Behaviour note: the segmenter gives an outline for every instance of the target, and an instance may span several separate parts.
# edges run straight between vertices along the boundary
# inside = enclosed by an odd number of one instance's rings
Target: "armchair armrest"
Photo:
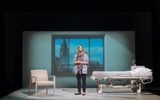
[[[53,88],[56,88],[56,77],[53,75],[48,77],[53,79],[52,80],[54,83]]]
[[[49,80],[51,78],[54,82],[56,80],[54,75],[50,75],[52,76],[49,76]]]

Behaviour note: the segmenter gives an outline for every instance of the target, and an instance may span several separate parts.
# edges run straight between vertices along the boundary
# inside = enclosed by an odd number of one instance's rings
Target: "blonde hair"
[[[84,53],[85,52],[83,46],[84,45],[79,44],[76,51],[77,55],[79,52],[79,50],[78,50],[81,45],[82,47],[82,52]]]

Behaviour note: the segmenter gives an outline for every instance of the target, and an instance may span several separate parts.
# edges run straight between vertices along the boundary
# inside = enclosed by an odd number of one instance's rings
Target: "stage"
[[[97,93],[95,88],[87,88],[87,91],[85,96],[79,95],[75,95],[73,94],[77,91],[76,90],[75,88],[57,88],[55,93],[53,96],[53,90],[51,89],[50,88],[47,95],[45,89],[38,89],[40,90],[36,93],[32,91],[29,94],[28,89],[20,89],[16,91],[15,91],[8,95],[0,99],[1,100],[83,100],[81,99],[86,100],[119,100],[150,100],[152,99],[156,100],[160,100],[160,96],[153,94],[152,93],[143,91],[141,94],[139,94],[131,92],[129,88],[106,88],[102,94],[99,94]]]

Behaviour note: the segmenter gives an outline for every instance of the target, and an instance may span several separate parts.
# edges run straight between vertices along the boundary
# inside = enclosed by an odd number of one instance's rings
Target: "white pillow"
[[[152,70],[148,68],[137,68],[136,67],[135,72],[137,72],[141,75],[139,76],[152,76]]]

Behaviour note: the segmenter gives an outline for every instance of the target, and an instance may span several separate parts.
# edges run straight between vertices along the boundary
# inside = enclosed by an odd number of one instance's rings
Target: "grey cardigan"
[[[82,74],[87,74],[87,68],[88,66],[84,64],[81,66],[83,66],[82,69]],[[88,55],[85,53],[84,54],[84,61],[87,62],[89,61]],[[78,71],[77,66],[76,64],[74,67],[74,72],[76,75]],[[77,52],[74,57],[74,61],[78,60],[77,59]]]

